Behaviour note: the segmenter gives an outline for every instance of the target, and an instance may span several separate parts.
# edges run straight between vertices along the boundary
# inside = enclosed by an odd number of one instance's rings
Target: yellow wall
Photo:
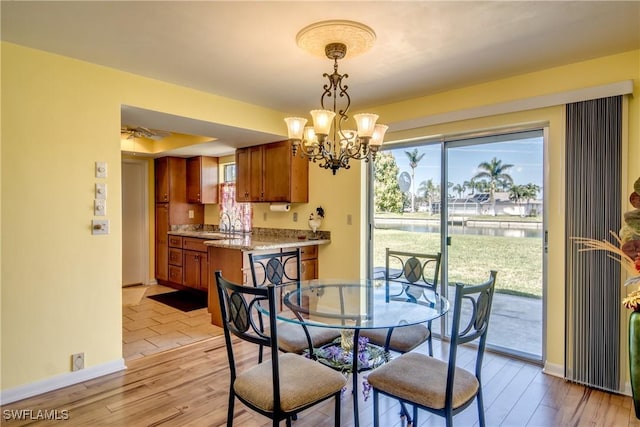
[[[2,230],[2,332],[2,390],[9,389],[69,372],[71,353],[84,352],[87,369],[119,360],[122,356],[121,282],[120,108],[123,104],[272,133],[282,132],[282,114],[270,110],[75,60],[2,42]],[[93,211],[95,160],[108,162],[108,184],[107,217],[110,221],[110,234],[106,236],[91,236],[90,229]]]
[[[122,104],[277,134],[283,132],[282,113],[47,53],[2,42],[1,212],[2,358],[2,391],[70,372],[70,354],[85,351],[87,368],[121,359],[121,300],[120,135],[120,108]],[[376,108],[385,123],[545,94],[629,79],[634,79],[634,97],[630,101],[628,183],[640,173],[640,165],[630,160],[640,158],[639,105],[640,51],[614,56]],[[356,277],[361,273],[363,193],[361,164],[355,161],[351,169],[339,171],[336,176],[311,164],[310,173],[310,204],[293,206],[300,218],[298,223],[291,222],[292,215],[267,212],[267,205],[255,207],[255,227],[305,228],[306,217],[319,204],[327,211],[322,228],[332,231],[332,243],[320,250],[321,277]],[[550,122],[549,162],[546,167],[549,178],[549,224],[552,234],[548,282],[549,286],[548,362],[563,364],[563,253],[564,189],[562,185],[563,152],[562,109],[552,107],[524,113],[516,113],[417,130],[414,135],[490,127],[539,119]],[[95,160],[109,162],[108,216],[112,232],[107,236],[91,236],[89,227],[92,217]],[[217,223],[216,207],[206,207],[206,223]],[[388,140],[395,140],[410,133],[390,134]],[[353,225],[347,225],[347,214],[353,215]]]

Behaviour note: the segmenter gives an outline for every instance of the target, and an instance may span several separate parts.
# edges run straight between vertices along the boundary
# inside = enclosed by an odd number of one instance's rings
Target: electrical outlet
[[[71,357],[72,371],[77,371],[83,369],[84,369],[84,353],[82,352],[80,353],[72,354]]]
[[[298,220],[298,214],[299,213],[295,212],[293,214],[293,222],[297,222]]]
[[[109,234],[109,220],[92,220],[92,234],[95,235],[104,235]]]
[[[188,218],[190,219],[194,219],[194,210],[188,210]]]

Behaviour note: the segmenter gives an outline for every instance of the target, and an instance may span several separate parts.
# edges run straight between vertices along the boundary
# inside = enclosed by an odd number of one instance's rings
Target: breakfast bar
[[[236,283],[251,284],[251,278],[248,257],[248,253],[272,252],[284,249],[301,248],[301,260],[302,278],[306,280],[318,278],[318,246],[331,243],[329,233],[321,234],[318,239],[311,239],[306,232],[294,230],[262,230],[252,233],[226,233],[215,231],[174,230],[169,232],[170,237],[179,238],[189,243],[192,239],[197,239],[207,251],[207,257],[201,256],[197,267],[201,272],[201,282],[200,289],[208,291],[208,305],[212,323],[217,326],[222,326],[217,293],[215,292],[214,271],[221,270],[225,278]]]

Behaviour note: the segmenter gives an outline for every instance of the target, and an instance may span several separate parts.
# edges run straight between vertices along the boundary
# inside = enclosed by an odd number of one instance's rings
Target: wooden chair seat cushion
[[[318,401],[341,390],[346,385],[346,377],[339,372],[317,362],[300,355],[289,353],[279,355],[281,407],[284,412],[294,412],[310,403]],[[272,368],[271,359],[249,369],[237,375],[234,385],[235,393],[255,406],[265,411],[274,411],[272,380]]]
[[[418,353],[406,353],[396,358],[384,365],[376,369],[368,375],[368,382],[375,388],[381,391],[418,404],[425,407],[442,410],[445,406],[445,395],[448,366],[446,362]],[[479,383],[473,374],[461,368],[456,367],[455,371],[453,393],[453,409],[458,408],[475,397],[479,388]]]
[[[283,321],[279,321],[277,325],[278,329],[278,344],[281,350],[292,353],[300,353],[308,349],[308,344],[304,330],[302,326],[298,324]],[[340,336],[339,330],[331,328],[315,327],[307,327],[310,336],[314,347],[318,347],[328,343]]]
[[[394,328],[389,345],[389,349],[395,351],[402,353],[406,353],[414,349],[429,339],[430,333],[429,329],[423,324],[418,324]],[[361,331],[361,336],[367,337],[371,343],[381,346],[384,346],[389,329],[370,329]]]

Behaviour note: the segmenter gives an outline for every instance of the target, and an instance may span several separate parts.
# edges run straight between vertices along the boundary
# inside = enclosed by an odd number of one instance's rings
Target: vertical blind
[[[566,268],[566,310],[565,377],[572,381],[610,391],[619,391],[620,359],[621,269],[619,264],[603,251],[578,252],[578,247],[570,237],[583,237],[612,240],[609,231],[617,232],[621,225],[621,150],[622,100],[621,96],[605,98],[568,104],[566,112]]]

